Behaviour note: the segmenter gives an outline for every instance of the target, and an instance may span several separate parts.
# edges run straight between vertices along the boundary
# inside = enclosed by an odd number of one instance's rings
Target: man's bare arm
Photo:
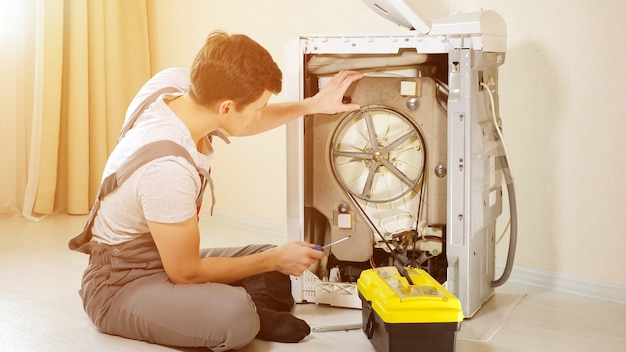
[[[262,110],[262,118],[251,123],[241,136],[257,134],[277,127],[285,124],[292,120],[301,116],[312,114],[332,114],[360,109],[357,104],[346,104],[342,102],[346,91],[352,83],[362,78],[364,74],[354,71],[343,71],[336,74],[315,96],[296,102],[270,104]]]
[[[264,252],[246,256],[229,258],[221,257],[199,258],[199,247],[200,239],[197,218],[194,216],[186,221],[172,224],[152,222],[147,222],[159,252],[165,270],[171,281],[177,284],[190,284],[211,282],[222,283],[231,283],[256,274],[271,271],[279,271],[288,275],[300,275],[312,264],[318,261],[324,254],[311,248],[315,245],[301,242],[293,242],[272,248]]]

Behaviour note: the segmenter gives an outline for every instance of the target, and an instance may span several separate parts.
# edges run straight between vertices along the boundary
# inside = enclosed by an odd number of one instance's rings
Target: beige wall
[[[472,11],[483,8],[498,11],[504,18],[508,27],[508,55],[500,73],[501,107],[505,136],[517,192],[519,220],[519,236],[516,265],[618,284],[626,284],[626,231],[622,222],[626,217],[626,163],[623,154],[626,149],[626,109],[623,103],[626,90],[626,48],[622,43],[623,26],[621,17],[626,11],[626,2],[611,2],[608,7],[592,1],[575,2],[562,0],[492,1],[445,1],[405,0],[424,18],[438,18],[454,10]],[[284,47],[286,42],[299,34],[395,30],[399,28],[374,14],[358,0],[273,0],[269,1],[241,0],[150,0],[149,5],[151,47],[154,71],[173,65],[188,66],[208,33],[215,29],[248,34],[267,48],[273,55],[280,66],[284,67]],[[217,142],[214,172],[218,201],[216,210],[279,223],[285,221],[285,130],[280,128],[264,135],[234,140],[229,147]],[[283,101],[283,93],[272,101]]]

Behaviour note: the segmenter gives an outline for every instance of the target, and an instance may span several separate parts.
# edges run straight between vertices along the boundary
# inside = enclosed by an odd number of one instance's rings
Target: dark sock
[[[268,341],[282,342],[287,343],[295,343],[300,341],[309,334],[311,330],[308,324],[304,321],[295,317],[291,314],[286,312],[280,312],[265,308],[257,307],[257,312],[260,319],[260,330],[257,336],[257,338]]]
[[[289,312],[292,310],[294,303],[292,302],[280,301],[266,294],[250,294],[251,297],[257,308],[258,307],[269,309],[280,312]],[[289,298],[291,298],[291,294],[289,291]]]

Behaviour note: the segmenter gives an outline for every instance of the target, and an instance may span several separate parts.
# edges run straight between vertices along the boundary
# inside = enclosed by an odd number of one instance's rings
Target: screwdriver
[[[349,235],[345,237],[333,242],[323,246],[319,245],[316,245],[313,249],[320,251],[321,251],[324,249],[339,243],[349,239],[350,237],[351,239],[351,235]]]

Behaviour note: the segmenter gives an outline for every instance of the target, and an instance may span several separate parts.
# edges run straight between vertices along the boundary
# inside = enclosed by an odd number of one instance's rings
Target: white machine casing
[[[364,3],[380,14],[407,28],[392,32],[301,35],[286,45],[285,91],[287,100],[300,100],[315,93],[311,86],[321,86],[333,73],[333,65],[363,71],[367,76],[347,93],[353,101],[361,105],[362,112],[299,118],[287,125],[287,219],[288,239],[328,243],[351,234],[351,239],[329,249],[336,259],[351,262],[368,261],[377,245],[379,251],[386,250],[379,237],[393,238],[399,234],[388,225],[390,217],[399,223],[411,217],[410,231],[421,234],[423,241],[407,244],[409,249],[419,248],[428,258],[443,267],[443,275],[434,276],[461,301],[465,317],[471,317],[494,292],[496,219],[502,214],[502,190],[498,159],[504,152],[498,140],[494,117],[498,116],[498,68],[504,63],[506,50],[506,26],[500,15],[492,11],[457,13],[431,22],[421,19],[402,1],[374,1]],[[402,189],[398,196],[381,201],[350,191],[350,183],[342,179],[339,159],[351,154],[340,151],[338,138],[357,138],[350,129],[381,130],[380,122],[371,123],[381,107],[389,128],[406,124],[412,131],[408,141],[412,160],[394,153],[394,160],[382,158],[377,167],[369,168],[376,155],[356,163],[370,179],[364,181],[373,194],[379,179],[400,175],[405,179],[397,182]],[[307,272],[302,277],[292,277],[295,302],[316,301],[309,284],[328,287],[328,272],[318,277]],[[314,237],[304,220],[311,209],[327,221],[324,238]],[[336,306],[361,307],[358,298],[339,297]],[[334,279],[343,294],[354,295],[355,291],[350,284]],[[321,73],[311,74],[313,62],[321,63]],[[402,174],[409,169],[421,169],[421,176]],[[408,54],[416,63],[407,63],[401,58]],[[380,139],[376,132],[370,132],[370,139]],[[389,62],[390,67],[380,67],[380,62]],[[316,303],[334,304],[331,299]],[[386,165],[387,175],[380,174]],[[368,67],[374,61],[378,67]]]

